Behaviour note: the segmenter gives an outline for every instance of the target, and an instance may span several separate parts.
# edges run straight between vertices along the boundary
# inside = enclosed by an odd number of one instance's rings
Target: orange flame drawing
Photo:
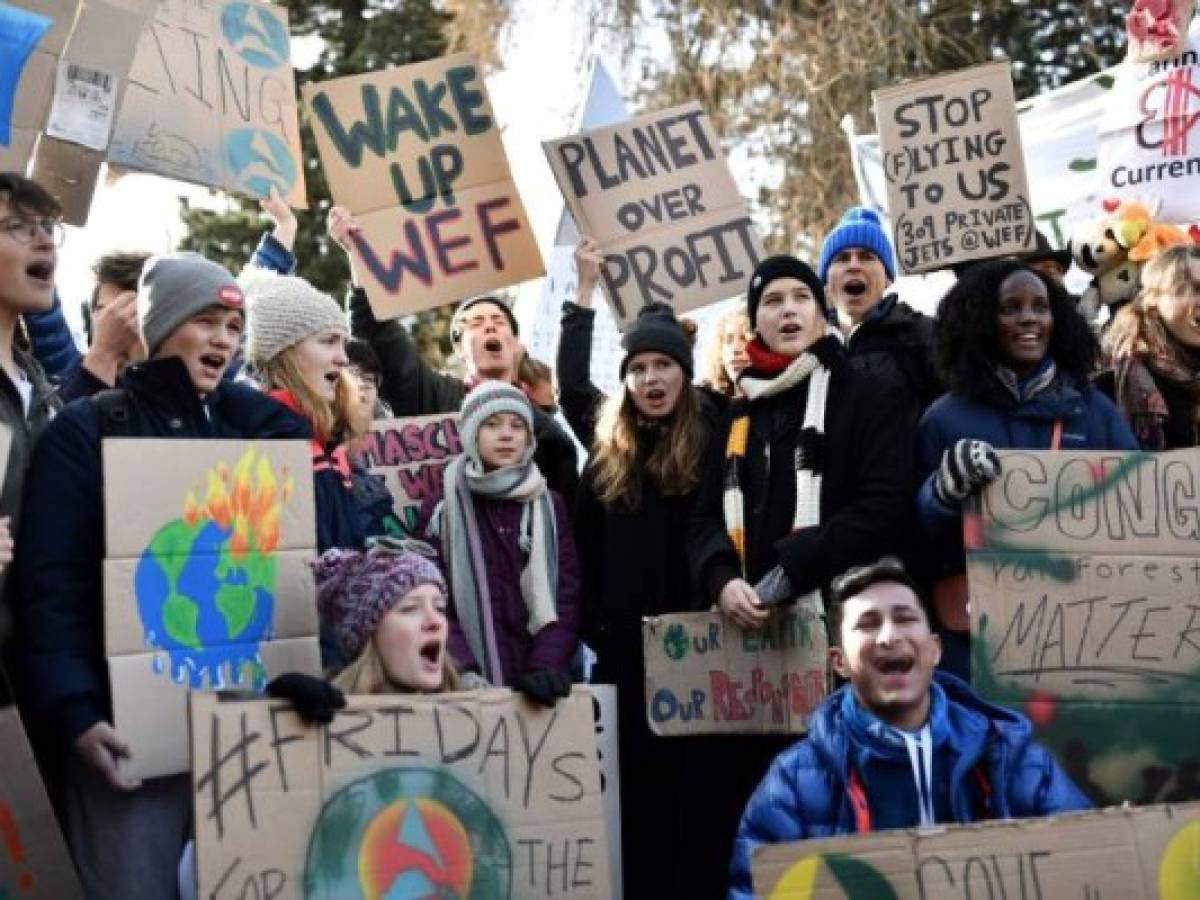
[[[183,519],[191,527],[204,518],[210,519],[223,529],[231,531],[229,550],[232,557],[240,561],[252,550],[262,553],[270,553],[277,549],[280,536],[282,506],[289,501],[294,491],[294,480],[285,470],[281,482],[272,469],[270,460],[251,445],[231,469],[226,463],[220,463],[207,474],[207,488],[202,501],[197,501],[197,490],[189,491],[184,502]]]

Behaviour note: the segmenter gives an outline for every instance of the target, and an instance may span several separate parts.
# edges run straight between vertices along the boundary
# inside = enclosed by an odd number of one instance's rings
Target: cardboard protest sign
[[[981,695],[1024,711],[1034,722],[1038,739],[1053,749],[1079,786],[1098,803],[1200,799],[1200,744],[1179,736],[1200,734],[1200,602],[1200,568],[1195,549],[1200,530],[1200,450],[1158,454],[1014,451],[1000,453],[1004,472],[982,495],[982,514],[966,517],[974,687]]]
[[[603,809],[608,841],[608,856],[612,900],[622,900],[623,894],[622,876],[620,794],[618,692],[614,685],[589,684],[588,689],[592,695],[593,727],[596,741]]]
[[[180,0],[162,0],[140,36],[128,87],[107,157],[120,167],[153,173],[256,197],[266,197],[273,185],[292,207],[306,206],[302,158],[286,7],[256,0],[234,0],[201,4]]]
[[[1116,69],[1116,81],[1099,126],[1100,151],[1097,188],[1101,196],[1143,201],[1156,210],[1156,220],[1183,224],[1200,219],[1200,86],[1200,18],[1192,21],[1183,52],[1166,59],[1141,63],[1127,62]]]
[[[57,27],[51,10],[39,4],[0,2],[0,171],[24,172],[48,110],[55,63],[64,45],[75,11],[76,3],[63,4],[57,12],[61,17]]]
[[[758,261],[764,256],[762,245],[720,149],[720,139],[698,103],[689,104],[542,144],[578,231],[597,240],[604,256],[601,281],[620,328],[629,324],[644,304],[662,300],[681,312],[743,293]]]
[[[875,115],[881,143],[893,242],[901,269],[909,274],[945,268],[957,262],[1031,251],[1035,246],[1035,229],[1008,62],[1002,61],[969,68],[939,77],[910,82],[873,92]]]
[[[856,836],[765,845],[753,854],[754,897],[775,900],[964,900],[974,897],[1052,900],[1059,898],[1141,900],[1183,900],[1200,896],[1200,871],[1195,864],[1200,847],[1200,803],[1140,808],[1121,808],[1046,818],[999,821],[923,830],[896,830]]]
[[[209,694],[192,695],[192,771],[200,896],[262,896],[316,900],[352,897],[609,898],[608,862],[589,693],[581,686],[552,709],[537,708],[507,690],[492,690],[470,694],[357,696],[326,726],[304,726],[287,704],[268,701],[232,701]]]
[[[116,729],[129,741],[133,752],[127,767],[133,778],[179,773],[187,768],[186,705],[189,691],[235,687],[262,690],[269,678],[290,670],[320,675],[314,578],[308,564],[316,555],[315,519],[310,448],[304,441],[266,441],[106,439],[103,446],[106,558],[104,564],[105,639]]]
[[[449,462],[463,452],[457,430],[457,412],[374,421],[370,430],[357,445],[356,457],[363,465],[384,478],[393,496],[396,514],[402,526],[410,533],[415,529],[420,506],[428,496],[434,495],[440,487],[444,471]]]
[[[0,757],[4,766],[4,774],[0,781],[0,898],[20,898],[30,900],[73,900],[83,895],[16,707],[11,705],[0,708]]]
[[[745,733],[805,733],[807,717],[825,697],[827,686],[827,633],[817,599],[811,596],[775,613],[761,631],[743,631],[721,613],[686,613],[643,619],[643,643],[646,674],[647,721],[652,732],[661,736]]]
[[[470,54],[457,54],[418,64],[304,85],[304,94],[322,163],[334,200],[356,216],[362,228],[353,238],[357,270],[377,318],[385,319],[453,302],[541,275],[544,270],[534,237],[512,177],[478,63]]]

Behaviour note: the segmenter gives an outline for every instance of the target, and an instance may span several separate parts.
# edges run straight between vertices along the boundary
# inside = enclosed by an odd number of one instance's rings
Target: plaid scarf
[[[792,531],[819,524],[823,460],[822,450],[830,371],[813,349],[794,358],[780,357],[763,346],[756,336],[746,347],[753,364],[737,381],[749,403],[781,394],[807,380],[808,384],[805,413],[794,457],[796,485],[796,502],[793,514]],[[750,417],[746,411],[734,418],[727,443],[724,475],[723,508],[726,527],[745,576],[747,565],[745,522],[745,496],[741,485],[750,429]]]

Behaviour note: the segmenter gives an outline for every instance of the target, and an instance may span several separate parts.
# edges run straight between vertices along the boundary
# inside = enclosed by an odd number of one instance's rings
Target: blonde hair
[[[1104,336],[1104,347],[1113,358],[1161,356],[1169,352],[1168,344],[1170,338],[1161,318],[1161,304],[1163,300],[1183,294],[1196,279],[1191,272],[1192,266],[1200,266],[1200,245],[1175,245],[1159,252],[1146,263],[1141,272],[1142,287],[1137,297],[1118,312]]]
[[[333,679],[333,685],[348,695],[368,695],[402,693],[417,693],[412,688],[398,684],[388,677],[373,635],[356,658]],[[457,671],[447,652],[444,649],[443,678],[437,692],[448,692],[457,690],[460,684]]]
[[[625,384],[602,404],[595,430],[592,461],[598,497],[602,503],[635,510],[640,507],[643,495],[642,478],[647,477],[666,495],[682,495],[694,488],[700,479],[703,454],[707,436],[697,391],[685,381],[675,408],[664,423],[664,432],[644,465],[638,460],[638,432],[647,423],[639,414]]]
[[[340,374],[333,404],[308,387],[298,360],[298,345],[293,345],[261,365],[259,372],[265,387],[270,390],[285,390],[291,393],[300,411],[312,424],[315,437],[323,444],[337,435],[347,441],[362,436],[369,428],[370,416],[361,412],[357,388],[347,370],[343,369]]]
[[[725,336],[735,327],[739,327],[744,335],[748,338],[751,332],[748,314],[744,307],[734,307],[723,313],[717,320],[714,338],[708,349],[704,363],[704,370],[707,383],[714,390],[727,397],[735,397],[741,395],[737,385],[730,377],[723,363],[722,354]]]

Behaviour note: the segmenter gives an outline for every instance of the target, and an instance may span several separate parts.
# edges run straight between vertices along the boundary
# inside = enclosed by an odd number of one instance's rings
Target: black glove
[[[795,599],[795,592],[789,579],[782,567],[777,565],[766,574],[753,588],[763,606],[770,607],[782,605],[790,602]]]
[[[323,679],[297,672],[290,672],[279,676],[267,685],[266,691],[269,696],[290,701],[298,714],[305,722],[327,724],[332,721],[335,711],[346,706],[346,699],[339,689]]]
[[[512,686],[533,701],[545,707],[553,707],[558,698],[567,697],[571,692],[571,680],[567,673],[545,668],[535,668],[524,673],[517,678]]]
[[[958,506],[971,493],[995,480],[1001,474],[1001,463],[992,446],[988,442],[972,439],[960,439],[944,453],[940,468],[934,480],[934,492],[939,500],[947,506]]]

